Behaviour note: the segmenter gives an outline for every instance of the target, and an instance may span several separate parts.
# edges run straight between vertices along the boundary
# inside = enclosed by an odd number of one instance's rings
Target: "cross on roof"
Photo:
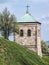
[[[26,8],[27,8],[26,13],[29,13],[29,11],[28,11],[30,6],[27,5]]]

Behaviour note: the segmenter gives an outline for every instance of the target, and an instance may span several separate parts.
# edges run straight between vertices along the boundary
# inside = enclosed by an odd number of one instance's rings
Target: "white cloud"
[[[10,2],[18,2],[18,0],[7,0]]]
[[[36,2],[45,2],[43,3],[49,2],[49,0],[27,0],[25,1]]]
[[[49,15],[43,15],[40,19],[39,17],[39,21],[43,24],[49,24]]]
[[[0,3],[0,12],[1,12],[7,7],[10,12],[13,13],[13,9],[11,3],[4,3],[4,4],[3,6],[3,2],[1,5]]]

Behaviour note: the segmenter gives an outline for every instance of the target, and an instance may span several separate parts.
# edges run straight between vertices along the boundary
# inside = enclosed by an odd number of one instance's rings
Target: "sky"
[[[27,4],[31,7],[29,7],[29,11],[33,17],[35,17],[36,20],[42,23],[41,26],[41,39],[47,41],[49,40],[49,0],[0,0],[0,12],[1,12],[7,7],[10,12],[10,13],[15,15],[17,19],[26,14],[26,6]]]

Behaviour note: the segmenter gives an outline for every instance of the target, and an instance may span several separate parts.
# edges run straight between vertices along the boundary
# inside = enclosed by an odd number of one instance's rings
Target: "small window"
[[[28,29],[27,34],[27,36],[31,36],[31,31],[32,30]]]
[[[20,30],[20,36],[23,36],[23,30]]]

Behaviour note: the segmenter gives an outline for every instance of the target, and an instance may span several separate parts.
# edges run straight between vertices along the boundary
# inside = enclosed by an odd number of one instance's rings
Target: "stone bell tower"
[[[17,34],[15,34],[15,42],[16,42],[21,45],[22,45],[27,48],[35,52],[40,56],[42,57],[41,44],[41,23],[35,20],[35,19],[28,11],[28,7],[27,5],[27,10],[25,15],[18,20],[19,24],[18,22],[19,30],[19,35]]]

